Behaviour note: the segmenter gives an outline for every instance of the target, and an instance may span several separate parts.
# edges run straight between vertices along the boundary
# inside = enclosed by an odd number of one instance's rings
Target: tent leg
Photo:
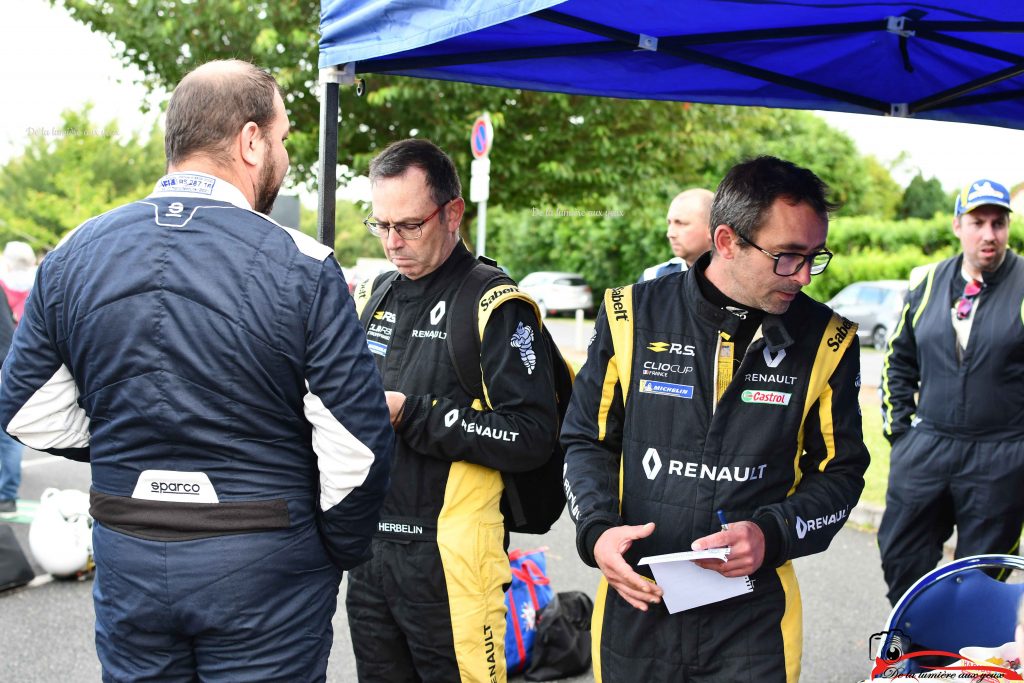
[[[337,155],[339,135],[339,84],[353,82],[354,64],[348,64],[341,67],[337,66],[320,69],[321,106],[319,141],[318,198],[318,238],[321,243],[333,248],[335,241],[337,176]]]

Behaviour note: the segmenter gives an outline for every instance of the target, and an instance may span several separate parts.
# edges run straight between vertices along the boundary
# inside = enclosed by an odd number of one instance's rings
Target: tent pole
[[[354,65],[326,67],[320,70],[319,83],[321,90],[321,108],[319,140],[318,197],[318,240],[323,244],[333,248],[335,240],[336,195],[337,189],[337,157],[339,134],[339,86],[343,83],[350,84],[354,82]]]

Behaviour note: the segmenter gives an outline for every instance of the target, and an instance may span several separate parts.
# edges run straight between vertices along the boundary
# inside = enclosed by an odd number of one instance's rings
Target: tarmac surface
[[[857,529],[858,520],[870,522],[875,511],[860,511],[836,538],[828,552],[794,562],[801,586],[804,614],[804,647],[802,680],[813,683],[846,683],[865,679],[871,668],[870,635],[883,629],[889,611],[874,533]],[[43,574],[29,586],[0,593],[0,683],[38,683],[89,682],[101,680],[93,641],[92,581],[53,580]],[[541,536],[513,535],[511,548],[548,546],[548,573],[555,591],[581,590],[593,596],[600,572],[584,565],[576,555],[572,525],[565,515],[548,534]],[[89,489],[89,466],[26,450],[21,491],[22,509],[27,512],[47,487]],[[346,587],[343,580],[334,625],[335,640],[328,672],[328,682],[356,681],[343,597]],[[567,356],[582,355],[576,343],[584,350],[591,328],[579,331],[572,321],[555,319],[548,322]],[[11,525],[28,555],[28,515],[0,519],[0,523]],[[566,680],[576,683],[594,681],[590,673]],[[871,377],[866,367],[864,377]]]

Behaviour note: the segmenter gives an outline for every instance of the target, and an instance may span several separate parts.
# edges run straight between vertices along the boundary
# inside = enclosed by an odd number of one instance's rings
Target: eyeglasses
[[[973,279],[966,284],[962,295],[956,304],[956,316],[957,320],[964,320],[970,315],[973,308],[974,302],[980,292],[984,288],[984,283],[976,279]]]
[[[437,207],[437,209],[424,219],[417,223],[408,222],[391,224],[372,220],[372,215],[365,218],[363,222],[370,234],[378,237],[387,236],[389,230],[394,229],[403,240],[415,240],[421,237],[422,231],[422,226],[439,214],[443,207],[453,200],[449,200]]]
[[[774,254],[766,250],[744,237],[737,236],[743,241],[754,247],[775,261],[773,271],[776,275],[786,277],[793,276],[801,270],[806,262],[810,262],[810,275],[818,275],[824,271],[833,256],[832,252],[826,249],[807,255],[798,253],[784,252]]]

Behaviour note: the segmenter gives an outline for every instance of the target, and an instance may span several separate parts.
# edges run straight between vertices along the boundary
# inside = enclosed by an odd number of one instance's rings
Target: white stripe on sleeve
[[[350,433],[330,412],[319,397],[311,392],[307,381],[307,393],[304,398],[304,412],[306,418],[312,426],[312,445],[318,460],[318,468],[320,473],[321,509],[325,511],[338,504],[354,489],[363,484],[375,459],[373,452]]]
[[[23,444],[38,450],[54,448],[87,448],[90,442],[89,419],[86,413],[78,404],[79,393],[73,377],[66,366],[62,365],[51,378],[30,397],[9,422],[7,431],[18,438]]]

